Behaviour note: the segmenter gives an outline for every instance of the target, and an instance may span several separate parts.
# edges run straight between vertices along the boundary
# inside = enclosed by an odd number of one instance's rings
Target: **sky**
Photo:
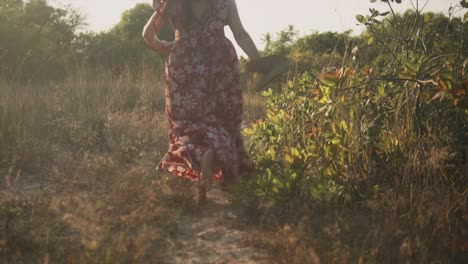
[[[382,2],[370,3],[370,0],[236,0],[243,25],[250,34],[259,49],[263,48],[262,38],[267,33],[274,34],[292,25],[303,35],[319,32],[331,31],[342,32],[350,29],[357,34],[365,28],[357,24],[355,17],[358,14],[369,15],[369,8],[375,8],[381,12],[389,10],[387,4]],[[54,5],[70,5],[84,15],[88,24],[88,29],[94,31],[101,31],[109,29],[120,20],[121,14],[138,3],[146,3],[150,4],[153,0],[49,0],[48,2]],[[449,6],[457,4],[460,0],[419,0],[419,5],[425,7],[424,11],[435,11],[447,14]],[[413,6],[418,0],[402,0],[403,4],[394,4],[395,10],[400,13]],[[226,29],[228,38],[233,39],[229,29]]]

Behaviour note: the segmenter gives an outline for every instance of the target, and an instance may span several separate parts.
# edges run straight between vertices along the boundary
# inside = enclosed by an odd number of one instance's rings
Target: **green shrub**
[[[454,18],[416,12],[409,12],[380,20],[379,17],[387,17],[390,12],[381,13],[372,8],[369,16],[357,16],[357,20],[367,26],[364,43],[344,52],[342,63],[333,68],[328,67],[320,71],[312,69],[284,85],[280,92],[269,89],[261,94],[267,99],[267,117],[255,123],[244,131],[250,140],[249,150],[259,167],[259,175],[252,182],[251,187],[255,194],[276,201],[287,201],[292,199],[328,201],[339,206],[353,200],[374,197],[382,184],[391,183],[395,186],[408,187],[415,183],[442,182],[449,186],[460,177],[462,170],[450,169],[461,165],[461,152],[461,146],[468,130],[467,65],[464,32],[467,24]],[[361,56],[360,47],[364,47],[371,53],[380,50],[375,56]],[[432,27],[435,23],[444,25],[436,35]],[[428,163],[429,158],[433,160],[433,165]],[[439,155],[444,150],[447,155]],[[413,24],[403,23],[412,20]]]

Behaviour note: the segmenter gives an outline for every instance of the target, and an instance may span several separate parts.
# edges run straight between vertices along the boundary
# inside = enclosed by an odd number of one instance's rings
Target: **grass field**
[[[166,123],[164,116],[164,86],[159,72],[146,68],[140,69],[137,74],[125,70],[118,76],[109,72],[77,67],[64,82],[44,85],[0,83],[0,263],[151,263],[172,253],[170,239],[177,231],[177,220],[197,208],[193,198],[194,186],[189,183],[156,173],[155,167],[167,148]],[[466,254],[466,192],[463,181],[459,186],[439,188],[430,184],[406,192],[396,188],[382,189],[374,199],[362,200],[344,208],[319,203],[305,204],[293,199],[288,203],[279,206],[256,200],[249,203],[250,195],[242,192],[233,206],[241,207],[256,230],[246,241],[271,253],[272,258],[278,263],[304,263],[319,258],[326,263],[418,263],[462,261]],[[245,125],[265,116],[264,100],[255,92],[245,91]],[[436,170],[450,153],[450,149],[434,148],[427,157]],[[415,157],[415,166],[423,166],[417,162],[421,158]]]
[[[121,263],[137,262],[145,263],[168,254],[168,238],[175,227],[175,222],[183,212],[195,206],[192,195],[195,191],[190,184],[156,173],[155,167],[167,149],[166,122],[164,115],[164,87],[160,72],[144,68],[136,75],[126,71],[114,78],[110,72],[88,70],[84,68],[77,68],[64,82],[45,85],[0,83],[0,256],[3,263]],[[246,122],[261,117],[263,106],[259,96],[246,94]]]

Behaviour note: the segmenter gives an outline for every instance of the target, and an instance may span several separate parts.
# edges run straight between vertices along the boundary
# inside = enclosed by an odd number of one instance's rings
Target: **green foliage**
[[[295,62],[302,66],[300,72],[302,72],[306,69],[320,67],[326,64],[340,61],[344,55],[347,48],[351,42],[355,42],[358,38],[350,36],[350,31],[342,33],[331,32],[315,33],[302,37],[298,37],[298,33],[291,24],[287,29],[280,31],[275,38],[272,38],[270,34],[266,34],[264,37],[265,46],[262,52],[263,55],[277,55],[289,57]],[[331,60],[328,56],[336,56],[337,60]]]
[[[374,91],[351,87],[362,74],[355,74],[351,69],[347,68],[342,71],[321,74],[315,78],[306,73],[295,82],[289,82],[280,93],[270,89],[262,93],[267,98],[267,117],[244,131],[250,138],[250,150],[259,165],[266,172],[257,179],[256,188],[258,194],[270,196],[277,200],[287,200],[293,197],[313,198],[338,203],[349,200],[355,186],[369,177],[371,148],[370,144],[375,136],[371,134],[371,129],[376,126],[377,107],[383,100],[383,96]]]
[[[281,31],[274,37],[267,33],[264,37],[265,47],[261,54],[265,56],[272,55],[277,55],[289,58],[292,62],[295,71],[294,74],[299,75],[312,69],[320,69],[342,64],[343,59],[349,54],[350,48],[361,42],[362,36],[351,36],[351,31],[347,31],[343,33],[330,32],[316,33],[300,37],[294,27],[291,25],[286,29]],[[284,79],[270,85],[278,90]],[[251,80],[252,76],[242,76],[246,80]],[[246,60],[241,58],[241,64],[245,66]]]
[[[296,39],[298,34],[297,30],[295,30],[293,25],[289,25],[287,29],[279,32],[277,35],[277,38],[273,39],[270,34],[266,34],[264,38],[265,47],[262,53],[264,55],[281,55],[283,56],[288,55],[291,50],[291,45]]]
[[[18,1],[3,1],[0,5],[0,46],[0,73],[1,77],[15,80],[23,80],[28,81],[46,79],[54,79],[61,78],[65,72],[64,65],[71,62],[76,54],[73,48],[73,43],[76,39],[76,32],[83,23],[82,17],[72,10],[67,10],[59,8],[54,8],[48,5],[45,0],[33,0],[28,2]]]
[[[311,65],[316,65],[306,53],[319,47],[334,43],[339,56],[335,67],[325,67],[319,70],[312,69],[284,85],[280,92],[269,89],[261,94],[267,99],[267,117],[244,130],[250,141],[249,151],[256,160],[260,173],[250,185],[255,195],[279,202],[295,199],[302,201],[325,201],[337,205],[343,205],[353,201],[376,196],[381,184],[387,184],[391,173],[400,174],[399,178],[393,178],[391,182],[405,186],[430,181],[440,181],[449,186],[458,180],[464,171],[427,163],[429,144],[450,149],[456,157],[461,157],[461,146],[468,133],[468,116],[466,43],[464,33],[466,26],[458,19],[430,13],[421,14],[418,10],[401,15],[370,9],[370,16],[357,15],[357,20],[366,26],[367,30],[362,37],[349,41],[344,37],[343,45],[339,44],[342,37],[336,34],[314,34],[287,45],[275,45],[280,53],[284,52],[284,47],[295,51]],[[450,163],[458,165],[461,160],[438,156],[436,164]],[[438,169],[422,169],[421,164]],[[351,45],[353,41],[356,46],[350,52]]]
[[[89,67],[112,69],[117,75],[128,66],[137,68],[146,65],[161,67],[164,61],[163,57],[150,50],[145,44],[141,36],[141,32],[147,20],[154,11],[149,4],[138,4],[133,8],[124,12],[119,23],[107,32],[95,33],[82,31],[85,24],[83,17],[73,10],[52,7],[44,0],[34,0],[25,2],[18,0],[9,0],[0,2],[0,66],[0,78],[11,81],[32,82],[47,82],[53,80],[63,80],[66,76],[68,71],[72,71],[73,65],[86,63]],[[172,40],[174,35],[169,25],[162,29],[161,35],[163,39]]]
[[[328,32],[320,33],[315,33],[298,39],[292,46],[290,55],[290,59],[294,62],[296,71],[302,73],[308,71],[311,69],[321,69],[341,65],[344,59],[348,56],[350,49],[360,43],[361,39],[360,37],[351,36],[351,32],[348,31],[343,33]]]
[[[162,56],[149,49],[144,42],[141,36],[142,29],[148,19],[154,11],[150,5],[146,4],[138,4],[131,9],[124,12],[119,23],[114,26],[111,30],[97,34],[86,34],[82,36],[82,43],[84,60],[92,65],[102,66],[120,71],[124,68],[128,67],[140,67],[143,65],[162,66],[164,59]],[[174,38],[172,30],[168,24],[161,30],[160,37],[170,41]]]

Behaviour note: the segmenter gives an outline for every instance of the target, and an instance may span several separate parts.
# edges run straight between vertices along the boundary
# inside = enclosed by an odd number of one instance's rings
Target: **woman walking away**
[[[235,182],[241,172],[253,169],[253,165],[246,155],[241,134],[241,129],[243,101],[241,88],[239,63],[236,52],[232,44],[224,35],[224,26],[229,25],[238,44],[251,59],[260,58],[257,49],[251,38],[243,27],[239,17],[235,0],[153,0],[155,12],[144,27],[143,36],[146,42],[152,49],[169,54],[166,63],[166,115],[169,122],[169,150],[156,169],[187,179],[199,182],[198,202],[203,203],[206,199],[206,185],[213,177],[219,180],[225,185]],[[156,36],[165,22],[171,23],[175,33],[175,41],[172,43],[161,40]]]

